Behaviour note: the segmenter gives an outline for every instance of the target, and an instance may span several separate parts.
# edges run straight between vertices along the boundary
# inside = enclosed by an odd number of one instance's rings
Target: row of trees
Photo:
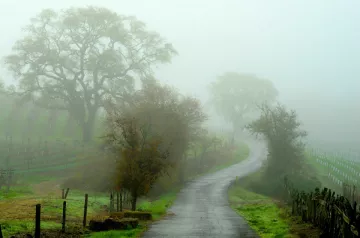
[[[148,30],[145,24],[134,17],[123,16],[104,8],[92,7],[72,8],[59,12],[48,9],[44,10],[32,20],[26,28],[24,37],[18,40],[13,48],[13,53],[5,57],[5,63],[7,67],[13,74],[18,83],[7,88],[7,92],[21,97],[23,101],[32,101],[35,105],[55,111],[66,111],[72,121],[76,121],[81,128],[84,142],[89,141],[93,138],[94,125],[98,114],[109,99],[120,104],[129,104],[137,82],[144,82],[153,76],[153,67],[159,64],[171,62],[172,57],[177,54],[173,46],[161,37],[158,33]],[[276,99],[277,92],[270,81],[258,78],[253,75],[240,75],[236,73],[226,73],[211,85],[212,102],[218,112],[234,125],[234,134],[239,133],[238,129],[244,126],[248,116],[254,113],[255,105],[264,101],[272,101]]]

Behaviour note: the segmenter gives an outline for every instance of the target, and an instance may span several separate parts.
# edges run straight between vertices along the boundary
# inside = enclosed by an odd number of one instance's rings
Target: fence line
[[[292,214],[301,216],[302,220],[305,222],[310,222],[321,229],[326,237],[359,237],[360,225],[360,215],[356,201],[354,201],[352,206],[350,201],[344,196],[339,195],[327,188],[323,188],[321,191],[317,188],[315,191],[310,193],[300,192],[294,188],[290,181],[285,178],[285,188],[289,195],[292,206]]]

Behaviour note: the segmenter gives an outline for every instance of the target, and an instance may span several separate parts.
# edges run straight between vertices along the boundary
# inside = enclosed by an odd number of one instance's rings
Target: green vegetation
[[[19,233],[28,233],[32,234],[33,233],[35,229],[35,225],[34,221],[29,219],[30,220],[19,220],[5,221],[1,221],[1,225],[4,237],[9,237],[12,235]],[[42,230],[61,229],[61,223],[56,222],[52,221],[45,221],[41,222],[41,228]]]
[[[290,207],[283,203],[270,197],[261,194],[253,192],[251,187],[253,183],[261,178],[263,171],[260,171],[239,180],[230,187],[228,193],[230,205],[236,212],[246,220],[252,229],[257,232],[260,237],[275,237],[279,238],[292,237],[296,238],[299,237],[319,237],[319,230],[315,228],[310,224],[303,223],[300,217],[295,216],[291,216],[291,211]]]
[[[37,202],[42,204],[42,229],[47,230],[59,230],[61,226],[60,222],[60,218],[62,211],[62,201],[59,190],[48,190],[58,183],[57,178],[39,174],[27,178],[18,180],[19,185],[11,187],[9,194],[5,192],[5,187],[2,188],[0,199],[0,206],[3,216],[0,220],[5,237],[19,232],[23,233],[28,232],[33,232],[34,228],[33,216],[35,212],[34,206]],[[137,210],[152,212],[153,220],[157,220],[162,218],[175,199],[180,186],[173,188],[169,192],[163,193],[159,196],[154,198],[148,198],[144,197],[140,198]],[[84,191],[71,189],[67,199],[67,216],[69,220],[68,224],[69,228],[80,224],[82,219],[84,198]],[[88,220],[100,213],[103,206],[109,204],[109,198],[107,193],[93,192],[89,192]],[[147,229],[149,222],[140,222],[139,227],[132,230],[100,232],[88,234],[88,237],[137,237]],[[220,161],[220,165],[211,168],[208,173],[213,172],[244,160],[250,151],[246,145],[240,143],[234,152],[232,157],[224,161]],[[39,190],[44,190],[42,194],[38,194]],[[21,211],[16,214],[15,210]],[[221,162],[226,163],[221,166]]]
[[[244,143],[238,143],[233,155],[229,160],[222,163],[220,163],[209,170],[207,173],[212,173],[221,170],[230,166],[241,162],[245,160],[248,156],[250,151],[249,152],[249,147]]]
[[[252,228],[262,237],[287,237],[289,234],[289,222],[284,219],[281,215],[282,211],[272,199],[268,197],[258,194],[249,191],[243,188],[238,185],[233,185],[229,190],[229,200],[232,208],[247,221],[251,228]]]

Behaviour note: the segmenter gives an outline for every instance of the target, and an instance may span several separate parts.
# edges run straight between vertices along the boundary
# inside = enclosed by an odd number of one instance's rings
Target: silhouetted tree
[[[249,121],[249,115],[250,115],[258,110],[257,106],[264,102],[271,103],[276,99],[278,93],[271,81],[259,78],[255,75],[241,74],[233,72],[228,72],[218,77],[217,80],[210,85],[210,99],[212,104],[219,115],[223,116],[225,120],[232,124],[233,128],[232,142],[234,142],[235,135],[241,131]]]
[[[104,99],[109,98],[123,100],[134,91],[134,81],[152,74],[152,68],[155,64],[170,62],[172,57],[176,52],[171,44],[165,42],[156,32],[148,31],[144,23],[133,17],[123,16],[104,8],[87,7],[85,8],[71,8],[58,13],[50,9],[44,10],[32,20],[30,25],[26,29],[26,35],[16,43],[13,49],[13,53],[5,58],[5,63],[19,81],[18,93],[23,96],[30,95],[36,104],[49,109],[64,110],[68,111],[81,127],[84,141],[91,141],[96,116],[99,108],[103,107]]]
[[[298,120],[296,112],[293,110],[287,110],[284,105],[277,104],[276,106],[272,107],[264,103],[260,108],[261,115],[259,119],[255,120],[246,127],[248,129],[254,134],[263,136],[266,140],[268,144],[268,150],[267,173],[268,178],[280,177],[286,174],[299,174],[303,169],[305,164],[304,161],[305,158],[304,153],[304,145],[301,139],[307,135],[307,132],[300,128],[301,124]]]

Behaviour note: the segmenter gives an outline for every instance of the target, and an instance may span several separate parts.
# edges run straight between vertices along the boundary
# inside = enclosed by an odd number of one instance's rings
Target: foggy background
[[[357,149],[360,144],[360,114],[359,110],[360,74],[359,60],[360,56],[360,1],[355,0],[339,1],[312,1],[308,0],[288,1],[253,0],[249,1],[233,0],[187,0],[183,1],[145,0],[70,0],[54,1],[0,0],[0,22],[2,37],[0,37],[0,57],[10,54],[12,45],[22,36],[21,28],[29,24],[29,20],[45,8],[61,9],[76,6],[96,5],[105,7],[120,14],[133,15],[147,24],[148,28],[157,32],[171,42],[179,53],[171,65],[162,65],[156,72],[157,79],[174,86],[184,93],[198,97],[207,105],[207,86],[219,75],[227,71],[235,71],[241,73],[251,73],[273,81],[280,94],[280,101],[297,111],[305,127],[309,132],[309,141],[317,146],[333,147],[337,145],[343,149]],[[12,76],[1,67],[0,74],[8,85],[12,83]],[[210,124],[219,128],[224,127],[221,119],[212,115]]]

